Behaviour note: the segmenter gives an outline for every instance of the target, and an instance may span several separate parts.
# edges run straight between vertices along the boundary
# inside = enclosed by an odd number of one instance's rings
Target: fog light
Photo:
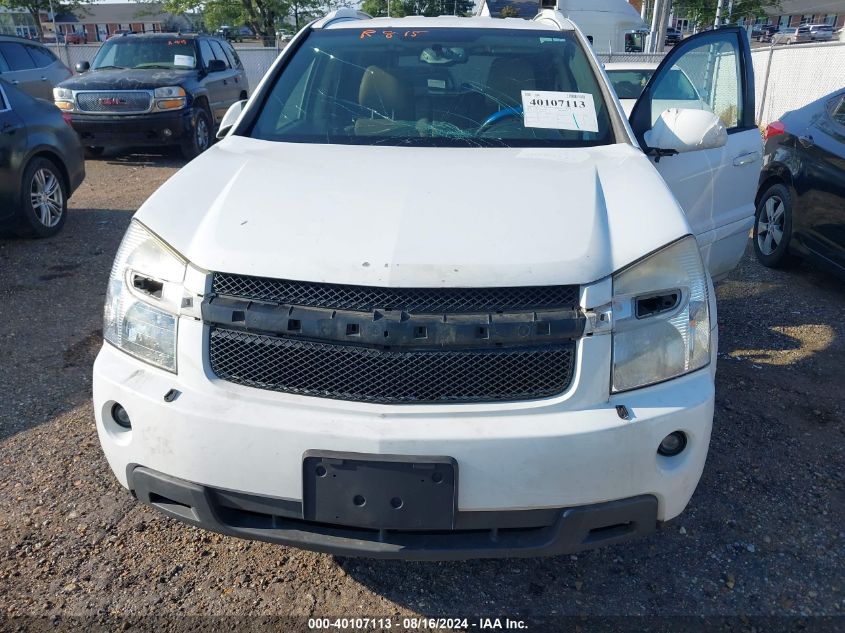
[[[172,131],[168,128],[166,128],[162,130],[162,132],[163,136],[167,137],[171,137],[172,135]]]
[[[113,420],[120,426],[126,429],[131,429],[131,422],[127,412],[123,406],[117,403],[115,403],[112,408],[111,413]]]
[[[661,455],[670,457],[680,454],[685,448],[687,444],[687,437],[682,431],[675,431],[664,438],[661,442],[658,448],[658,453]]]

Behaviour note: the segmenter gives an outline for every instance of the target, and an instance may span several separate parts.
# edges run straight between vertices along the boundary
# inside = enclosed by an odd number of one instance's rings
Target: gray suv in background
[[[52,51],[42,44],[16,36],[0,35],[0,78],[15,86],[32,97],[53,100],[52,88],[69,77],[73,74],[56,56]]]

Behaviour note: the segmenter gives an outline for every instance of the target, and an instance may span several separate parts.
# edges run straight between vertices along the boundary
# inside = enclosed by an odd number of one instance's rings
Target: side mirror
[[[87,61],[84,61],[76,63],[75,68],[76,72],[81,73],[87,72],[90,68],[90,63]]]
[[[209,61],[206,68],[207,72],[212,73],[224,71],[228,68],[224,61],[215,59]]]
[[[246,100],[241,100],[231,105],[224,116],[222,120],[216,135],[217,139],[223,139],[231,129],[241,114],[247,102]]]
[[[707,110],[685,109],[672,108],[663,112],[654,124],[653,128],[644,134],[644,139],[648,147],[664,152],[681,153],[723,147],[727,142],[727,130],[721,119]]]

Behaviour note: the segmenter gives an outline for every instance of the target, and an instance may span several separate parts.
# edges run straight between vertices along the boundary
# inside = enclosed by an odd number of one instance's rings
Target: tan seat
[[[401,127],[407,127],[407,122],[414,120],[413,103],[408,87],[392,74],[376,66],[370,66],[365,71],[360,85],[358,99],[359,103],[362,107],[372,111],[372,115],[368,118],[363,117],[358,119],[355,124],[355,135],[382,135]],[[396,121],[405,123],[397,125]]]
[[[494,109],[501,109],[511,107],[517,107],[522,105],[521,90],[536,90],[536,82],[535,69],[528,61],[517,58],[497,58],[492,62],[488,76],[486,92],[488,100],[494,105]]]

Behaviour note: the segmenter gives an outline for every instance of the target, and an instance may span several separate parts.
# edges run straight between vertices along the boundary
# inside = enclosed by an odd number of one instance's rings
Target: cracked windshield
[[[607,107],[594,72],[574,34],[539,30],[437,28],[424,30],[344,29],[312,33],[302,44],[272,90],[249,135],[264,140],[307,143],[438,146],[527,147],[575,147],[614,143]]]

